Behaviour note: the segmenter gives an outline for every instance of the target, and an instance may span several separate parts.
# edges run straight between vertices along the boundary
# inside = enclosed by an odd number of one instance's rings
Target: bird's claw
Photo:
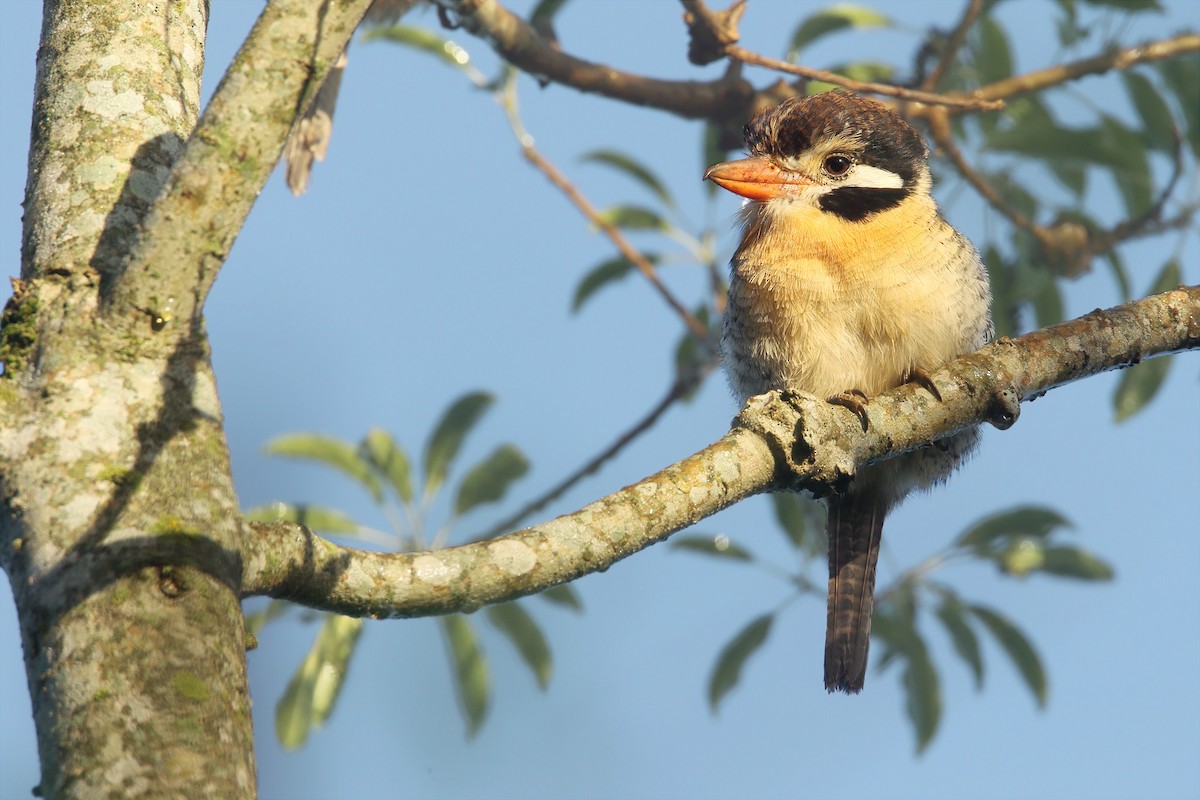
[[[916,383],[927,390],[938,402],[942,402],[942,397],[938,389],[929,372],[921,367],[914,367],[908,371],[905,381]]]
[[[868,398],[865,393],[857,389],[851,389],[831,397],[826,402],[846,408],[857,416],[865,433],[869,428],[869,419],[866,409]]]

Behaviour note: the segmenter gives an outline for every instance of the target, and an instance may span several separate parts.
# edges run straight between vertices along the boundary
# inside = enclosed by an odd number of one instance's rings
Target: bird
[[[748,157],[710,166],[704,178],[746,199],[739,214],[742,238],[732,258],[721,342],[723,369],[739,402],[774,389],[810,393],[852,409],[867,426],[864,404],[872,396],[914,380],[939,397],[928,371],[985,344],[993,335],[990,283],[984,264],[972,243],[945,220],[932,196],[927,147],[919,133],[887,105],[840,89],[803,97],[793,97],[760,113],[743,128]],[[943,482],[977,446],[978,429],[968,429],[911,452],[859,469],[846,490],[826,496],[829,569],[824,676],[827,691],[855,694],[863,689],[866,674],[876,568],[884,519],[909,493]]]

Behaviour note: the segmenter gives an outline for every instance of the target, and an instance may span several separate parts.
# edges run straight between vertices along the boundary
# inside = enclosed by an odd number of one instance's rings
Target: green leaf
[[[1163,356],[1126,368],[1122,373],[1113,397],[1113,402],[1116,422],[1122,422],[1130,418],[1148,405],[1164,383],[1173,359],[1168,356]],[[1179,264],[1177,260],[1172,259],[1164,265],[1150,291],[1151,295],[1168,291],[1180,285],[1182,278]]]
[[[386,477],[398,497],[406,504],[412,501],[411,469],[407,454],[388,432],[380,428],[370,428],[360,444],[360,454],[364,457],[381,473]]]
[[[1126,368],[1122,373],[1113,397],[1114,417],[1116,422],[1122,422],[1130,418],[1146,407],[1161,388],[1164,383],[1173,359],[1168,356],[1163,356]]]
[[[449,650],[454,670],[454,688],[467,728],[468,738],[474,737],[487,717],[490,701],[490,675],[487,661],[481,650],[474,627],[463,614],[438,617]]]
[[[577,312],[589,298],[600,289],[625,277],[633,271],[634,265],[625,258],[619,256],[605,261],[595,267],[585,275],[577,287],[572,302],[572,311]],[[659,256],[647,253],[645,258],[653,264],[658,263]]]
[[[709,680],[709,688],[708,693],[710,709],[715,714],[721,701],[739,682],[742,669],[749,658],[764,644],[769,633],[774,618],[772,614],[765,614],[752,621],[724,646],[717,660]]]
[[[886,82],[894,79],[896,71],[893,65],[883,62],[866,60],[836,65],[830,70],[851,79],[866,82]]]
[[[807,17],[796,29],[792,36],[786,58],[794,62],[804,48],[823,36],[849,28],[891,27],[892,21],[886,16],[868,7],[845,3],[832,5]]]
[[[381,486],[369,463],[360,456],[356,448],[348,442],[332,436],[312,433],[298,433],[279,436],[266,443],[265,448],[267,454],[318,462],[337,469],[352,478],[369,491],[376,502],[381,502],[383,498]]]
[[[311,731],[323,724],[331,712],[343,685],[348,665],[363,626],[363,620],[330,614],[326,619],[311,649],[292,677],[285,692],[276,707],[276,735],[282,746],[288,749],[296,749],[304,743]]]
[[[546,690],[549,685],[553,671],[552,655],[547,642],[539,627],[530,615],[517,602],[508,602],[487,607],[485,613],[490,623],[495,627],[513,644],[521,658],[533,673],[540,689]]]
[[[1146,146],[1141,136],[1115,117],[1103,115],[1101,121],[1104,136],[1103,145],[1112,155],[1113,175],[1129,217],[1137,217],[1147,212],[1153,204],[1153,184]]]
[[[1047,681],[1041,661],[1034,647],[1020,630],[1009,620],[993,610],[982,606],[972,605],[967,609],[980,620],[1004,650],[1018,670],[1021,676],[1033,695],[1039,707],[1044,707],[1047,699]]]
[[[583,612],[583,605],[576,591],[567,584],[560,584],[542,591],[536,596],[552,603],[566,607],[577,612]]]
[[[1025,537],[1044,539],[1059,528],[1071,527],[1071,523],[1057,511],[1046,507],[1034,506],[1020,506],[1015,508],[988,516],[977,522],[961,534],[955,541],[956,546],[980,549],[989,547],[1005,540]]]
[[[702,347],[694,334],[689,330],[682,335],[676,348],[674,361],[676,373],[680,375],[685,375],[694,370],[707,357],[708,351],[707,346]],[[695,318],[704,325],[706,329],[710,328],[711,311],[709,306],[703,305],[694,310]],[[687,403],[696,394],[694,389],[682,399]]]
[[[1030,218],[1036,218],[1041,205],[1037,196],[1032,193],[1022,184],[1014,179],[1010,171],[997,171],[986,173],[989,181],[1006,202]]]
[[[617,228],[629,230],[666,230],[671,226],[663,217],[652,210],[639,206],[624,204],[610,207],[599,212],[597,216],[601,220]]]
[[[650,191],[667,207],[674,207],[673,199],[666,187],[653,172],[629,155],[613,150],[600,149],[591,151],[581,156],[581,161],[607,165],[627,175],[642,185]]]
[[[906,709],[917,738],[916,751],[919,755],[932,740],[939,724],[942,709],[941,705],[939,677],[922,640],[918,635],[915,639],[915,646],[906,653],[907,657],[902,681],[906,691]]]
[[[965,610],[960,601],[953,594],[945,594],[936,611],[936,615],[942,623],[950,637],[954,648],[959,657],[970,667],[977,691],[983,687],[984,667],[978,637],[968,623]]]
[[[1175,124],[1174,118],[1166,102],[1151,81],[1138,72],[1126,71],[1121,74],[1127,91],[1143,123],[1143,138],[1148,146],[1169,154],[1174,153],[1176,145],[1174,132]]]
[[[447,64],[467,72],[474,79],[478,77],[476,70],[470,62],[470,56],[466,50],[451,40],[445,39],[423,28],[398,24],[370,28],[363,33],[361,38],[365,42],[380,40],[396,43],[432,55]]]
[[[486,392],[473,392],[464,395],[452,404],[442,416],[427,444],[424,455],[425,497],[431,497],[441,485],[465,437],[494,402],[494,398]]]
[[[916,627],[913,603],[911,596],[906,598],[900,598],[900,602],[886,605],[875,611],[872,630],[872,639],[881,639],[885,646],[884,658],[878,661],[879,669],[899,657],[904,663],[902,682],[906,697],[906,709],[917,738],[916,751],[919,755],[932,739],[940,722],[941,706],[939,677],[929,657],[928,650]]]
[[[1020,301],[1017,292],[1014,265],[994,244],[988,244],[984,249],[982,255],[992,285],[993,303],[993,316],[996,327],[996,337],[1016,335],[1017,307]]]
[[[1184,140],[1189,142],[1196,157],[1200,159],[1200,104],[1196,97],[1196,88],[1200,80],[1200,53],[1192,52],[1158,62],[1157,68],[1174,95],[1186,121],[1187,133]]]
[[[1005,549],[986,554],[996,562],[998,567],[1005,573],[1019,577],[1024,577],[1030,573],[1042,569],[1044,564],[1046,547],[1044,540],[1022,537],[1010,539]]]
[[[455,513],[461,515],[483,504],[497,502],[503,498],[510,485],[528,472],[529,462],[518,448],[510,444],[504,444],[497,447],[490,455],[467,472],[459,487],[455,503]]]
[[[245,620],[246,631],[251,635],[256,636],[260,633],[267,623],[272,621],[280,616],[293,606],[288,601],[277,599],[272,599],[265,608],[258,612],[246,615]]]
[[[1031,266],[1023,262],[1018,267],[1018,278],[1021,293],[1030,303],[1033,309],[1037,327],[1046,327],[1062,322],[1065,313],[1059,283],[1048,269]]]
[[[1128,277],[1128,273],[1117,248],[1110,248],[1104,255],[1110,264],[1119,293],[1122,302],[1128,302],[1132,295],[1132,292]]]
[[[671,539],[669,545],[671,549],[684,550],[741,561],[752,561],[753,557],[751,553],[739,546],[730,542],[728,536],[718,535],[714,537],[699,535],[678,537]]]
[[[1013,62],[1011,49],[1006,32],[1002,26],[989,16],[983,16],[976,25],[977,44],[975,50],[975,64],[979,81],[985,85],[1010,77],[1013,73]]]
[[[1059,576],[1091,581],[1107,581],[1114,577],[1114,570],[1108,562],[1081,548],[1063,546],[1045,547],[1040,571]]]
[[[770,495],[776,520],[787,536],[793,547],[809,555],[813,555],[825,552],[826,540],[824,533],[824,510],[819,502],[803,495],[786,492],[777,492]]]
[[[267,522],[286,521],[304,525],[314,530],[329,533],[356,534],[361,526],[354,520],[344,513],[332,508],[322,506],[303,504],[290,504],[279,502],[251,508],[243,514],[249,520]]]
[[[1080,200],[1087,186],[1087,169],[1084,163],[1076,161],[1052,160],[1047,161],[1047,165],[1058,180]]]

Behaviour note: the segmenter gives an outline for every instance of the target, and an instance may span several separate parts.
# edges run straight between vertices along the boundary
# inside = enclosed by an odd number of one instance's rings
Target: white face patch
[[[902,189],[904,185],[901,176],[893,172],[880,168],[863,164],[855,164],[843,181],[836,185],[840,187],[846,187],[892,189]]]

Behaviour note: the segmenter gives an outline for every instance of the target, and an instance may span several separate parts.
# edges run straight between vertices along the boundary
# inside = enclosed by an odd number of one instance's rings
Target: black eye
[[[842,155],[832,155],[825,159],[823,166],[826,173],[833,177],[842,177],[849,171],[853,164],[849,157]]]

